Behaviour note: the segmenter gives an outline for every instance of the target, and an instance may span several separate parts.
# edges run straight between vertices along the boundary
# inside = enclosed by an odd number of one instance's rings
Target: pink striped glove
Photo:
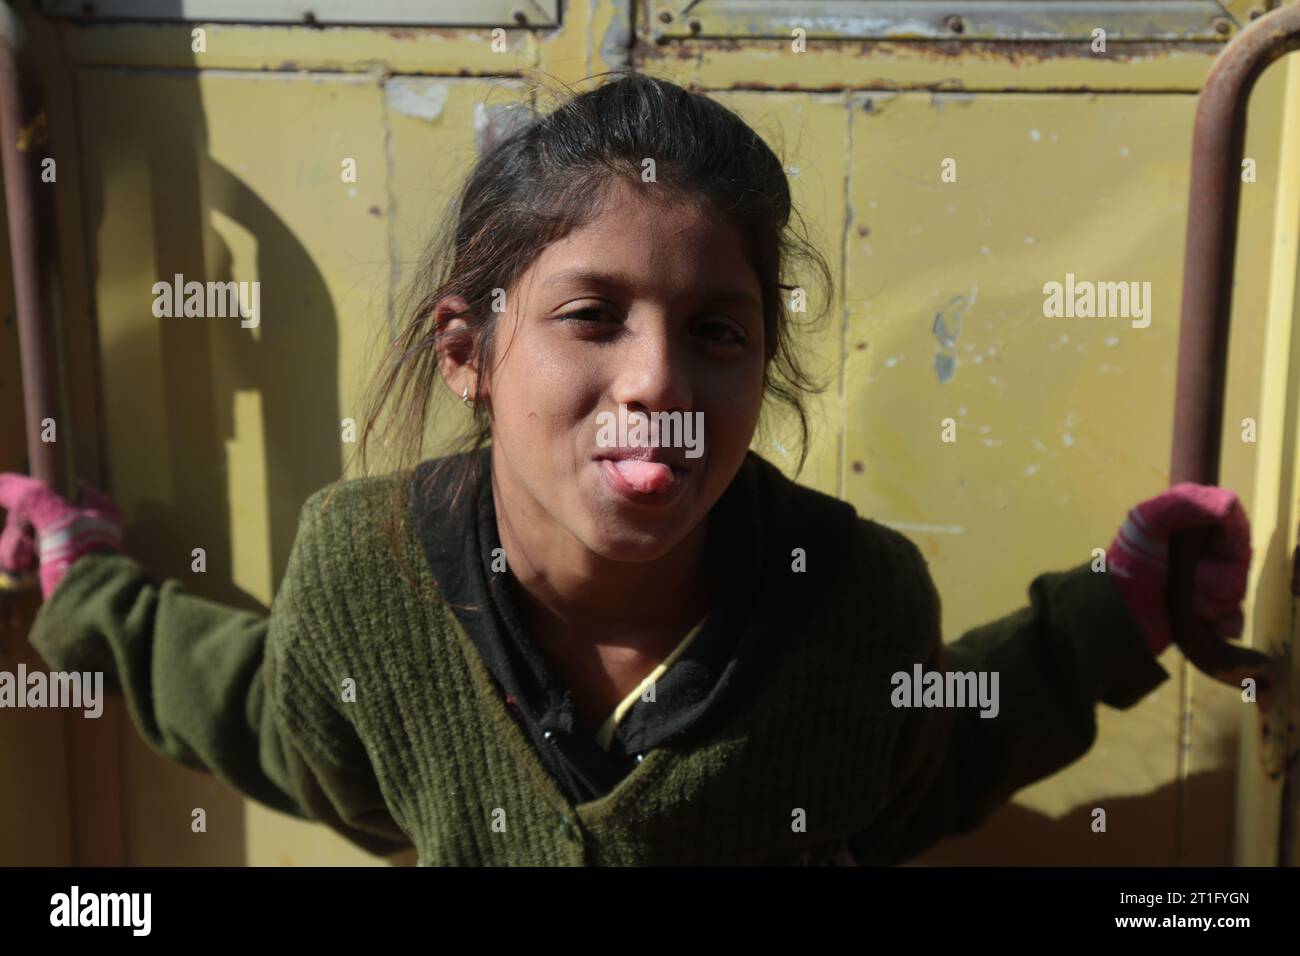
[[[1222,639],[1240,635],[1245,623],[1240,605],[1245,595],[1252,551],[1249,522],[1236,493],[1224,488],[1184,482],[1132,508],[1105,556],[1114,584],[1140,626],[1152,653],[1158,655],[1174,640],[1197,667],[1222,680],[1230,667],[1259,667],[1268,659],[1250,649],[1230,646]]]
[[[123,521],[117,505],[106,495],[84,481],[79,481],[80,506],[71,505],[44,482],[17,473],[0,473],[0,507],[6,511],[4,528],[0,535],[0,570],[12,578],[31,573],[34,565],[39,564],[39,581],[44,598],[48,600],[71,564],[84,554],[97,550],[122,551]]]

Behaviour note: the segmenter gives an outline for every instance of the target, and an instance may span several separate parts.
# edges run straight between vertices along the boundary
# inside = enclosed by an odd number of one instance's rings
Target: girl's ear
[[[438,367],[445,382],[459,399],[467,390],[471,399],[477,394],[478,382],[478,370],[474,361],[474,330],[470,323],[469,306],[465,299],[459,296],[449,296],[437,302],[433,314],[438,356]]]

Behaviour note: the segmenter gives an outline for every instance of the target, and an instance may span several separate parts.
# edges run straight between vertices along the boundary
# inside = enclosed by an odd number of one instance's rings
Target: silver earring
[[[462,396],[462,402],[467,405],[469,404],[468,391],[468,387],[466,386],[463,391]]]

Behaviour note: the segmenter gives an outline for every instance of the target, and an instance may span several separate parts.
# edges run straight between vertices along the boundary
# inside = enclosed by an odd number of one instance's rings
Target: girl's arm
[[[1029,588],[1030,605],[996,621],[969,631],[945,647],[941,633],[940,599],[923,556],[913,543],[899,535],[911,606],[922,608],[918,652],[898,666],[910,674],[916,662],[929,671],[998,674],[997,716],[982,717],[979,706],[900,708],[885,806],[870,828],[850,842],[861,861],[889,865],[915,856],[940,839],[972,830],[1021,788],[1072,763],[1089,750],[1096,737],[1095,705],[1098,701],[1126,710],[1169,676],[1155,659],[1138,625],[1106,573],[1093,572],[1089,564],[1036,576]]]
[[[296,607],[312,598],[303,586],[303,566],[315,561],[312,530],[319,492],[305,505],[287,571],[268,616],[227,607],[187,592],[179,580],[156,581],[127,555],[97,551],[80,557],[69,569],[37,616],[29,638],[53,671],[103,671],[105,687],[123,695],[136,728],[155,751],[194,769],[209,772],[254,801],[300,818],[323,822],[369,852],[387,856],[411,845],[389,813],[364,748],[338,702],[338,687],[312,663],[311,635]]]

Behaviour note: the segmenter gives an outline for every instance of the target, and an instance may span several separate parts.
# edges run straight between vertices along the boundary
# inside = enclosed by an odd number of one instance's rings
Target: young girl
[[[1210,550],[1201,555],[1195,611],[1216,636],[1238,635],[1250,553],[1248,522],[1231,491],[1185,483],[1134,508],[1098,572],[1088,564],[1035,578],[1028,607],[943,646],[938,595],[920,550],[903,535],[787,478],[751,448],[764,398],[787,404],[808,436],[801,398],[815,386],[799,361],[782,291],[796,257],[827,279],[826,263],[790,230],[791,199],[782,163],[743,120],[706,97],[647,76],[619,75],[499,141],[472,171],[373,396],[360,456],[385,407],[402,465],[384,477],[341,481],[306,500],[290,562],[268,617],[224,607],[152,578],[121,550],[121,515],[90,487],[80,508],[21,475],[0,477],[0,503],[8,512],[0,563],[13,573],[39,566],[46,598],[30,638],[54,670],[105,670],[152,747],[277,810],[322,822],[377,855],[415,846],[422,864],[727,864],[904,861],[944,836],[973,829],[1016,790],[1077,760],[1094,742],[1096,702],[1126,709],[1168,676],[1154,658],[1170,641],[1164,564],[1171,533],[1209,527]],[[456,452],[419,463],[429,408],[438,391],[470,406],[474,427]],[[681,424],[675,441],[629,441],[610,422]]]

